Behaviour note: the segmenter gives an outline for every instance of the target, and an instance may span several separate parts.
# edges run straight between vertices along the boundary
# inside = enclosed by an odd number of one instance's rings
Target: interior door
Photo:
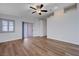
[[[28,27],[27,25],[29,24],[25,23],[24,23],[24,38],[27,38],[28,36],[28,29],[27,31]]]
[[[24,34],[24,38],[31,37],[33,36],[33,24],[31,23],[24,23],[24,32],[23,30]]]
[[[32,23],[28,23],[27,34],[28,37],[32,37],[33,35],[33,24]]]

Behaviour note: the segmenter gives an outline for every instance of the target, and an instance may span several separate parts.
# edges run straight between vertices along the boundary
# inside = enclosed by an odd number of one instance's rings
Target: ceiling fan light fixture
[[[34,5],[29,7],[31,8],[36,11],[34,12],[32,12],[32,14],[36,12],[36,14],[37,12],[40,16],[42,12],[47,12],[47,10],[42,10],[42,9],[44,5],[42,4],[38,5]]]
[[[37,13],[41,13],[41,10],[39,9],[38,8]]]
[[[38,14],[41,15],[41,13]]]

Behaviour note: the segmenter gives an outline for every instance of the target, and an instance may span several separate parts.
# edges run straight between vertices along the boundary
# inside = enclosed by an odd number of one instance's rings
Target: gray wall
[[[78,4],[78,9],[75,11],[73,10],[70,12],[65,13],[64,16],[51,16],[51,17],[47,19],[47,37],[49,38],[58,40],[67,42],[77,44],[79,45],[79,6]]]

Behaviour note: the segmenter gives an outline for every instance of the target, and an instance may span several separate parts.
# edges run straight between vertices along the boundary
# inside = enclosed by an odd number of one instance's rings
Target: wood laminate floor
[[[23,40],[25,41],[19,40],[11,41],[3,43],[0,43],[0,56],[69,56],[74,55],[75,56],[79,56],[79,46],[77,45],[72,44],[59,41],[48,39],[44,37],[38,37],[36,38],[30,38]]]

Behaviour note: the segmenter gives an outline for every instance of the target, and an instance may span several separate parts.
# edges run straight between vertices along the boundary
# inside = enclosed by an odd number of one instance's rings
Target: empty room
[[[79,35],[78,37],[79,33],[79,3],[0,3],[0,56],[79,56]]]

